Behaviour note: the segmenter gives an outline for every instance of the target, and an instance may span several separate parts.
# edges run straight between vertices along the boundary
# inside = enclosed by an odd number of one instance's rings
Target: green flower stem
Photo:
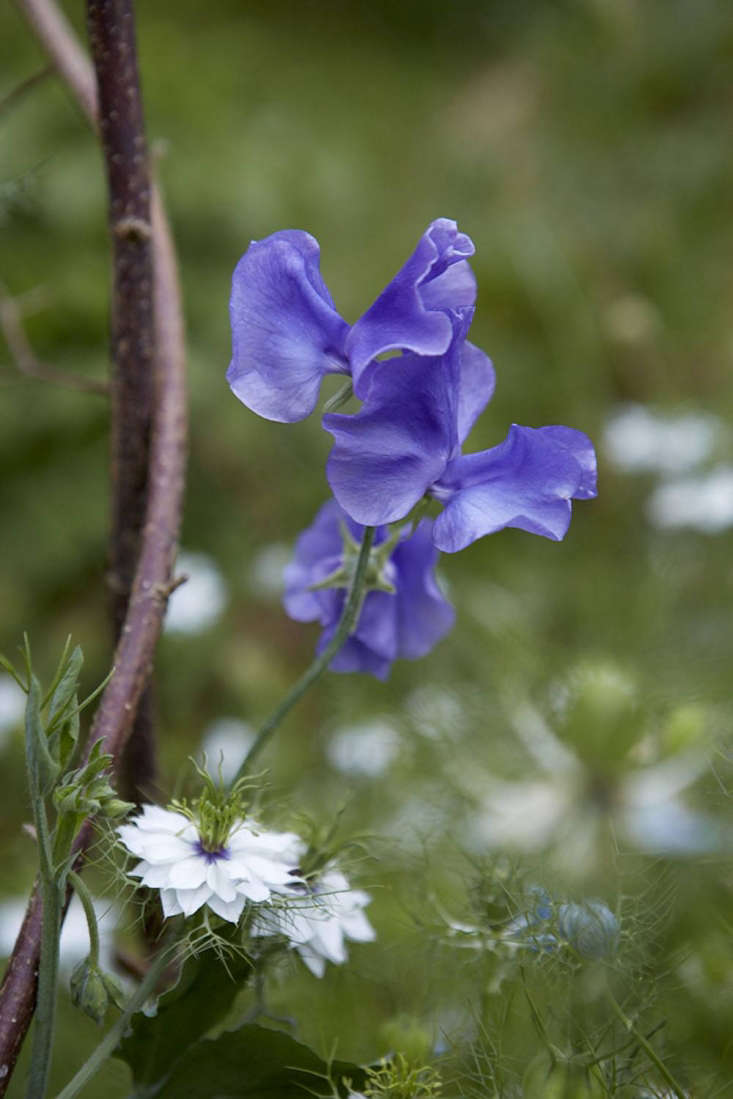
[[[339,623],[332,639],[262,725],[234,780],[236,782],[245,775],[276,729],[294,706],[326,669],[333,657],[352,633],[358,621],[365,595],[365,583],[375,528],[365,527],[354,575]]]
[[[654,1065],[663,1079],[671,1088],[677,1099],[687,1099],[686,1093],[672,1075],[651,1044],[633,1023],[620,1006],[610,989],[607,989],[607,996],[612,1009],[628,1032],[633,1035],[635,1039],[644,1050],[647,1056]]]
[[[40,685],[29,669],[29,687],[26,714],[26,759],[28,784],[38,844],[40,889],[42,904],[42,924],[36,1014],[30,1067],[26,1092],[28,1099],[42,1099],[46,1092],[53,1048],[60,929],[61,923],[62,899],[54,870],[48,821],[42,787],[39,760],[39,740],[46,737],[40,719]]]
[[[153,961],[143,980],[131,997],[122,1013],[90,1056],[71,1080],[56,1097],[56,1099],[71,1099],[78,1094],[86,1084],[99,1070],[102,1065],[114,1051],[127,1030],[132,1016],[139,1010],[154,991],[159,979],[166,968],[174,960],[178,944],[161,951]]]
[[[68,880],[78,896],[82,904],[87,922],[90,946],[89,957],[91,963],[95,968],[99,963],[99,934],[95,910],[90,893],[81,877],[71,869],[68,873]]]

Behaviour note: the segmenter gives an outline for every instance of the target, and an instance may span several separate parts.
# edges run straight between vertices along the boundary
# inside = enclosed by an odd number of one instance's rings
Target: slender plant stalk
[[[124,1010],[91,1055],[67,1085],[57,1094],[56,1099],[71,1099],[79,1093],[85,1085],[99,1070],[103,1064],[112,1054],[127,1030],[131,1018],[143,1005],[153,992],[162,974],[175,958],[177,945],[159,953],[152,963],[143,980],[131,997]]]
[[[39,738],[46,736],[40,722],[41,697],[39,683],[30,671],[30,657],[28,657],[29,688],[26,715],[26,758],[28,785],[36,832],[39,857],[40,894],[42,905],[41,941],[36,1020],[26,1094],[29,1099],[42,1099],[46,1092],[53,1050],[57,977],[62,903],[54,869],[41,769],[39,761]]]
[[[67,873],[69,883],[79,898],[83,908],[87,924],[90,945],[89,958],[92,965],[97,966],[99,962],[99,955],[100,945],[96,914],[91,896],[85,884],[79,875],[72,870]]]
[[[102,696],[88,743],[101,739],[105,751],[117,758],[126,742],[144,685],[147,681],[171,583],[171,576],[181,515],[186,447],[186,404],[183,320],[174,248],[159,191],[154,184],[152,194],[153,283],[155,334],[155,401],[146,515],[135,579],[114,661],[115,671]],[[35,885],[0,990],[0,1098],[5,1094],[34,1011],[41,941],[42,907],[39,885]],[[95,131],[99,130],[97,91],[93,68],[64,16],[53,0],[14,0],[56,69]],[[90,843],[94,832],[87,821],[74,847],[81,856]]]
[[[674,1077],[656,1052],[651,1044],[627,1015],[617,1001],[611,991],[607,989],[608,1000],[614,1012],[628,1032],[633,1035],[635,1039],[644,1050],[648,1058],[655,1066],[665,1083],[669,1085],[677,1099],[687,1099],[686,1093]]]
[[[358,621],[365,595],[365,584],[370,553],[376,528],[365,527],[354,575],[337,628],[331,640],[259,729],[255,739],[235,777],[235,782],[250,770],[253,762],[268,742],[273,733],[290,711],[327,668],[331,660],[352,633]]]

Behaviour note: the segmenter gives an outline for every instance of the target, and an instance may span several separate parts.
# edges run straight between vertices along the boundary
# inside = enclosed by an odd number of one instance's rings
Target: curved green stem
[[[94,967],[99,965],[99,933],[97,923],[96,914],[90,893],[81,877],[71,869],[68,874],[68,881],[76,893],[82,904],[87,923],[90,944],[89,957],[90,962]]]
[[[143,980],[131,997],[125,1009],[87,1060],[71,1080],[56,1097],[56,1099],[73,1099],[96,1073],[114,1051],[127,1029],[131,1018],[143,1005],[154,990],[161,975],[174,958],[177,944],[160,952],[151,965]]]
[[[611,991],[607,989],[607,995],[612,1008],[619,1019],[628,1032],[633,1035],[635,1039],[644,1050],[647,1056],[654,1065],[663,1079],[671,1088],[677,1099],[687,1099],[686,1093],[672,1075],[651,1044],[622,1009]]]
[[[375,528],[365,527],[358,558],[352,581],[340,620],[332,639],[262,725],[234,780],[236,782],[245,775],[276,729],[294,706],[326,669],[334,656],[353,631],[358,621],[365,595],[365,583]]]

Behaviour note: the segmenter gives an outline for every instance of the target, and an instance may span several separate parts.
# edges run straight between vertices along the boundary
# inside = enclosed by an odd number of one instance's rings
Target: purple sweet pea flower
[[[361,318],[350,328],[339,315],[320,273],[318,242],[305,231],[283,230],[251,244],[234,271],[230,307],[233,351],[227,379],[235,395],[258,415],[280,422],[292,422],[306,418],[315,409],[323,376],[333,373],[350,375],[356,395],[365,398],[377,356],[393,351],[411,352],[419,356],[443,355],[452,343],[455,329],[472,311],[476,294],[475,279],[466,258],[474,253],[473,243],[450,219],[438,219],[429,225],[412,256]]]
[[[490,362],[481,352],[462,341],[463,329],[457,325],[453,342],[446,355],[428,359],[404,355],[396,365],[394,360],[374,365],[368,396],[356,415],[327,414],[322,421],[335,440],[327,465],[327,476],[336,500],[355,521],[371,526],[403,519],[424,495],[435,497],[445,506],[431,532],[435,546],[445,552],[457,552],[482,536],[512,526],[556,540],[563,539],[571,519],[571,500],[596,496],[596,460],[592,444],[584,433],[558,425],[533,429],[513,424],[504,443],[485,451],[463,456],[461,446],[494,387],[488,384]]]
[[[368,590],[356,628],[330,663],[331,670],[342,672],[367,672],[382,680],[387,678],[392,661],[398,658],[417,659],[427,654],[454,625],[455,612],[438,588],[434,574],[438,553],[431,541],[429,520],[423,520],[411,535],[398,542],[391,554],[384,570],[384,577],[395,589],[394,593],[378,590]],[[311,526],[298,537],[294,559],[286,568],[284,605],[289,616],[298,621],[319,621],[324,628],[316,651],[321,652],[332,638],[342,614],[346,593],[343,587],[312,588],[337,572],[344,563],[343,524],[355,540],[361,540],[363,529],[346,515],[333,499],[322,507]],[[389,532],[383,526],[375,532],[374,548],[386,540]]]

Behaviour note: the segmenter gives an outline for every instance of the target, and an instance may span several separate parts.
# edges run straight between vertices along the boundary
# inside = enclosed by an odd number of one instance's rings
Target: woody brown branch
[[[87,24],[97,83],[99,130],[109,194],[109,218],[113,271],[111,324],[112,395],[111,444],[111,513],[108,580],[111,614],[116,639],[122,629],[137,562],[146,502],[152,404],[153,315],[151,225],[150,220],[151,182],[138,69],[132,0],[87,0]],[[137,801],[150,796],[157,772],[154,738],[152,686],[147,686],[139,702],[130,739],[121,765],[120,782],[122,796]]]
[[[150,671],[169,589],[181,513],[186,439],[183,323],[174,249],[158,189],[153,185],[151,231],[153,270],[155,369],[154,411],[149,459],[148,496],[135,579],[115,655],[115,672],[101,699],[89,740],[90,745],[101,738],[107,751],[118,759],[130,733],[133,717]],[[40,902],[34,890],[0,992],[0,1096],[4,1095],[34,1011],[40,944]],[[93,127],[97,129],[97,97],[93,69],[61,12],[51,0],[15,0],[56,68]],[[76,845],[82,855],[94,834],[88,821]]]

